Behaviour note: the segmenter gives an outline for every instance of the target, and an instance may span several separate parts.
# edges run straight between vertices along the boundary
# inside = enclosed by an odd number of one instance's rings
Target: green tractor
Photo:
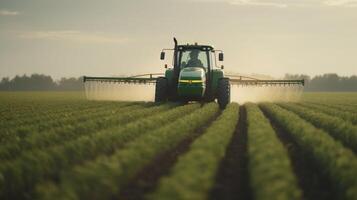
[[[238,75],[225,75],[223,71],[223,65],[217,68],[217,60],[216,56],[218,51],[218,61],[223,61],[224,57],[222,50],[215,50],[211,45],[201,45],[195,44],[179,45],[174,37],[174,49],[163,49],[160,55],[160,59],[165,60],[165,51],[173,51],[173,67],[169,68],[165,65],[166,70],[165,73],[160,73],[146,74],[127,77],[92,77],[84,76],[83,83],[91,83],[86,89],[86,91],[93,91],[100,94],[97,83],[112,83],[135,84],[155,84],[155,102],[178,101],[184,102],[193,101],[201,101],[208,102],[217,100],[221,109],[224,109],[230,102],[231,85],[248,86],[300,86],[304,86],[304,80],[264,80]],[[91,84],[96,82],[95,87]]]
[[[219,50],[215,50],[212,46],[206,45],[191,44],[183,45],[178,45],[176,39],[174,38],[175,45],[173,51],[173,68],[166,69],[165,76],[163,77],[158,77],[156,82],[155,97],[155,102],[174,101],[214,101],[216,98],[221,108],[225,108],[230,101],[230,83],[229,78],[225,77],[223,71],[223,65],[220,69],[216,67],[216,52],[219,51],[218,57],[219,61],[223,61],[223,53]],[[164,49],[161,53],[160,57],[161,61],[165,59],[165,50],[169,49]]]

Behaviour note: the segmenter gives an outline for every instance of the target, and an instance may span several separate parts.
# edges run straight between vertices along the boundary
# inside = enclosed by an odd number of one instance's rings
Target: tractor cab
[[[216,62],[216,51],[221,52],[217,55],[219,55],[219,61],[223,61],[223,52],[220,50],[215,50],[212,46],[204,45],[199,45],[196,43],[192,45],[189,44],[185,45],[179,45],[173,49],[164,49],[161,53],[160,59],[163,60],[165,59],[165,51],[170,50],[174,50],[174,54],[173,65],[174,68],[179,68],[178,71],[184,68],[191,67],[198,67],[202,68],[207,72],[214,68],[215,67],[217,67]]]
[[[174,49],[163,49],[160,57],[163,61],[165,57],[165,51],[170,50],[174,50],[173,63],[173,67],[166,70],[164,77],[158,79],[156,87],[155,100],[158,102],[162,101],[166,99],[170,100],[197,101],[203,100],[212,101],[217,97],[218,91],[218,86],[220,81],[223,77],[223,71],[216,67],[216,52],[219,51],[219,61],[223,61],[223,53],[219,50],[215,50],[212,46],[206,45],[191,44],[183,45],[178,45],[176,40],[174,38],[175,45]],[[162,87],[167,88],[161,97],[161,82],[164,82]],[[224,106],[228,103],[230,99],[225,99]]]
[[[195,45],[196,46],[191,45],[187,45],[185,46],[179,46],[178,49],[178,67],[181,69],[192,67],[197,67],[201,68],[206,71],[209,71],[211,62],[210,58],[212,47],[206,47]]]

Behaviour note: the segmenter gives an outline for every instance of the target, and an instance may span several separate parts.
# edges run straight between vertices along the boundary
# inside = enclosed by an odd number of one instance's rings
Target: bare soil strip
[[[119,197],[114,199],[137,200],[144,199],[146,195],[154,191],[158,185],[160,178],[164,176],[169,174],[170,170],[178,160],[179,156],[183,154],[188,151],[190,146],[195,139],[202,135],[212,122],[222,113],[220,111],[216,116],[211,119],[206,125],[196,130],[194,134],[180,142],[177,146],[168,151],[164,152],[156,157],[150,164],[146,166],[125,186],[123,188],[119,195]]]
[[[276,122],[269,116],[269,114],[262,109],[264,115],[268,118],[278,137],[288,151],[289,156],[291,161],[294,172],[296,174],[299,186],[303,191],[303,199],[308,200],[323,199],[325,200],[336,199],[336,198],[332,189],[332,184],[321,172],[323,171],[313,164],[313,160],[310,156],[303,153],[303,151],[289,134]]]
[[[233,199],[241,199],[248,200],[252,199],[252,194],[249,181],[248,165],[247,148],[247,121],[246,108],[242,105],[239,110],[239,120],[236,129],[236,131],[233,136],[230,143],[227,148],[225,157],[222,161],[218,169],[216,177],[215,184],[212,190],[211,189],[210,199],[218,199],[222,200]]]

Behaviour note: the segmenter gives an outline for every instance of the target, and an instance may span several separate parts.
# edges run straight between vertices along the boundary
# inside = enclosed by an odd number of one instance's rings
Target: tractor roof
[[[210,51],[215,49],[211,46],[207,45],[189,44],[186,44],[188,45],[178,45],[178,49],[181,50],[196,49],[202,50],[204,51],[208,51],[206,50]]]

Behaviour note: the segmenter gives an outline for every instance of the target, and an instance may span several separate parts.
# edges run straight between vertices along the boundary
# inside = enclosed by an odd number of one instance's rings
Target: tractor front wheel
[[[155,102],[164,102],[167,100],[168,94],[167,96],[168,88],[168,84],[167,79],[163,77],[159,77],[156,81],[155,96]]]
[[[218,86],[217,97],[218,103],[221,109],[225,109],[225,108],[230,102],[230,83],[228,78],[223,78],[219,80]]]

